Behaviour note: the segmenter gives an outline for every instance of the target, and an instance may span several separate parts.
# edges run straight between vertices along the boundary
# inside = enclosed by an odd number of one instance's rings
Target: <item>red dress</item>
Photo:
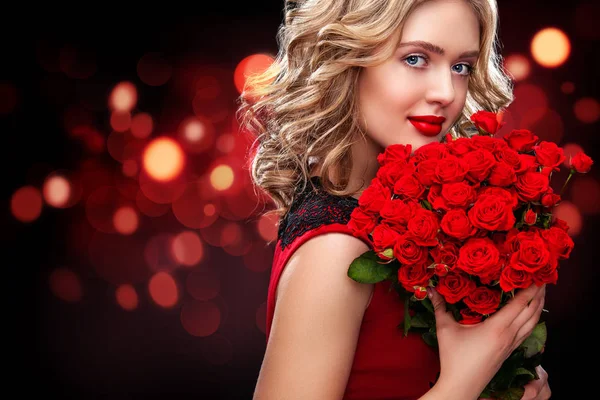
[[[437,351],[426,344],[419,334],[411,332],[404,338],[402,329],[397,327],[402,322],[404,313],[403,301],[393,289],[389,291],[392,282],[384,281],[375,284],[373,296],[365,312],[360,330],[354,360],[344,396],[345,400],[416,399],[429,390],[439,371],[439,357]],[[346,224],[354,207],[358,206],[358,201],[351,197],[333,196],[320,189],[320,182],[316,176],[310,179],[318,188],[314,191],[309,183],[306,190],[296,197],[288,214],[280,223],[277,244],[275,251],[268,292],[266,333],[268,341],[275,308],[275,293],[283,268],[294,251],[307,240],[318,235],[331,232],[340,232],[353,235]]]

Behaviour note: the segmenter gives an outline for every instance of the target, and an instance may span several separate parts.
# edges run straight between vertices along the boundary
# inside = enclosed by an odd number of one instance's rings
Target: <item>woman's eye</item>
[[[411,55],[407,57],[404,60],[408,65],[413,66],[417,66],[419,59],[421,59],[425,60],[426,59],[422,56],[415,55]]]
[[[472,67],[470,65],[466,64],[458,64],[453,67],[458,67],[460,68],[454,70],[459,73],[461,75],[470,75],[472,71]]]

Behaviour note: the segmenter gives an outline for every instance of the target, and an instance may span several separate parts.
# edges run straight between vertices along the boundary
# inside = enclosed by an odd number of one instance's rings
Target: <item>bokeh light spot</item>
[[[193,266],[197,264],[202,260],[204,252],[204,247],[197,233],[190,231],[185,231],[174,237],[172,244],[172,249],[175,260],[185,266]]]
[[[139,301],[138,295],[135,289],[132,285],[128,284],[121,284],[116,290],[115,294],[117,302],[124,310],[130,311],[134,310],[138,307]]]
[[[160,181],[166,181],[171,180],[179,175],[183,169],[184,165],[184,154],[180,146],[173,139],[167,138],[160,138],[152,141],[147,147],[143,156],[143,165],[148,174],[154,179]]]
[[[177,304],[179,296],[176,282],[171,275],[165,272],[158,272],[150,279],[149,286],[149,290],[152,300],[158,305],[165,308],[170,308]]]
[[[257,228],[260,235],[266,242],[270,242],[277,239],[278,223],[278,218],[276,214],[265,214],[260,217]]]
[[[583,224],[582,217],[581,213],[576,205],[569,201],[561,201],[561,203],[557,205],[553,212],[553,216],[560,219],[565,221],[569,227],[568,234],[571,236],[575,236],[580,233]]]
[[[203,337],[209,336],[218,330],[221,320],[221,313],[218,307],[213,302],[203,302],[195,300],[190,301],[185,303],[181,310],[181,322],[185,330],[190,334],[194,336]]]
[[[111,109],[123,112],[130,112],[134,108],[137,103],[137,90],[134,84],[128,81],[124,81],[119,83],[112,89],[109,100],[109,105]]]
[[[234,179],[234,175],[233,171],[231,167],[227,165],[219,165],[213,169],[210,175],[210,181],[212,185],[216,190],[223,191],[228,189],[232,186]]]
[[[574,106],[574,111],[575,115],[581,122],[588,123],[593,123],[597,121],[600,117],[600,103],[596,99],[589,97],[585,97],[578,100],[577,101]]]
[[[56,268],[50,275],[50,289],[55,296],[64,301],[72,303],[80,301],[83,295],[83,289],[79,278],[72,270],[65,268]]]
[[[139,222],[139,218],[137,212],[133,207],[127,206],[123,206],[118,209],[115,213],[113,219],[114,226],[116,231],[124,235],[129,235],[136,231],[138,227]]]
[[[549,68],[556,67],[563,64],[569,56],[571,49],[571,45],[568,36],[560,29],[549,27],[537,32],[531,42],[531,52],[534,59],[541,65]]]
[[[514,54],[506,57],[505,64],[506,68],[515,81],[520,81],[525,79],[529,76],[531,68],[530,63],[528,58],[523,55],[519,54]]]
[[[242,93],[245,87],[247,78],[252,75],[261,73],[268,69],[274,60],[271,56],[264,54],[256,54],[248,56],[239,62],[234,72],[234,83],[239,93]]]
[[[71,194],[71,186],[69,182],[65,177],[58,175],[50,176],[44,183],[43,190],[43,197],[48,205],[58,208],[62,208],[67,205]]]
[[[570,182],[571,186],[572,201],[583,214],[595,214],[600,212],[600,183],[592,177],[584,176],[575,176],[573,180]]]
[[[154,125],[153,119],[150,114],[146,113],[138,113],[133,116],[131,122],[131,134],[136,137],[143,139],[148,137],[152,132]]]
[[[11,212],[16,219],[22,222],[31,222],[37,219],[41,214],[43,202],[42,195],[38,189],[33,186],[24,186],[14,192],[11,198]]]

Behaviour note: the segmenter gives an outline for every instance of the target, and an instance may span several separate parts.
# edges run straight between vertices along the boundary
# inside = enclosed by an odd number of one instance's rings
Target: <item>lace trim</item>
[[[317,228],[323,225],[338,223],[346,224],[349,220],[353,210],[358,204],[358,200],[350,196],[344,197],[332,195],[323,190],[320,182],[319,177],[311,177],[311,181],[315,184],[315,191],[309,183],[303,192],[297,195],[285,217],[280,222],[278,230],[278,238],[282,250],[299,236],[310,230]]]

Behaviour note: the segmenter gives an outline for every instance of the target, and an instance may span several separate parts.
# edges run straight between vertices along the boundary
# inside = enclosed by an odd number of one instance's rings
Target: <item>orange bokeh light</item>
[[[190,231],[186,231],[177,235],[172,242],[172,250],[175,260],[185,266],[193,266],[197,264],[202,260],[204,253],[203,245],[197,233]]]
[[[179,175],[183,169],[185,163],[184,158],[184,154],[178,143],[172,139],[164,137],[153,140],[146,148],[143,155],[143,165],[149,176],[154,179],[160,181],[168,181],[173,179]]]
[[[520,81],[525,79],[529,76],[531,68],[530,63],[528,58],[523,55],[519,54],[514,54],[506,57],[505,64],[506,68],[510,73],[515,81]]]
[[[132,285],[128,284],[121,284],[116,290],[115,294],[117,302],[124,310],[131,311],[137,308],[139,303],[138,295],[135,289]]]
[[[119,83],[112,89],[109,100],[109,105],[111,109],[123,112],[130,112],[134,108],[137,103],[137,90],[134,84],[128,81],[124,81]]]
[[[251,75],[262,73],[272,64],[274,60],[272,57],[265,54],[255,54],[246,57],[238,64],[234,72],[234,83],[239,93],[242,93],[246,84],[247,77]]]
[[[32,186],[24,186],[14,192],[11,198],[11,212],[16,219],[22,222],[31,222],[37,219],[41,214],[43,203],[42,195],[38,189]]]
[[[129,206],[125,206],[118,208],[113,217],[113,223],[116,231],[124,235],[129,235],[136,231],[138,227],[139,222],[139,218],[136,210]]]
[[[216,190],[223,191],[229,189],[232,185],[234,181],[234,173],[231,167],[227,165],[220,165],[215,167],[210,174],[210,181],[212,185]]]
[[[71,194],[71,186],[68,180],[64,177],[59,175],[51,176],[44,182],[43,191],[43,197],[48,205],[58,208],[62,208],[67,205]]]
[[[153,301],[160,306],[166,308],[170,308],[177,304],[179,296],[177,285],[175,281],[171,275],[165,272],[157,272],[150,280],[148,288]]]
[[[537,33],[532,40],[531,45],[531,53],[536,62],[545,67],[552,68],[562,65],[570,55],[571,45],[568,36],[560,29],[551,27],[543,29]]]
[[[134,160],[125,160],[123,163],[122,167],[122,171],[125,176],[131,177],[135,177],[138,171],[138,166],[136,161]]]

